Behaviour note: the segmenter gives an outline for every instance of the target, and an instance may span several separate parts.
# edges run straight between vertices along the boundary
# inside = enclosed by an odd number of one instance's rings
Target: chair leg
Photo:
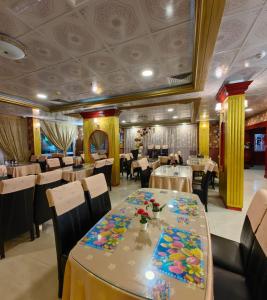
[[[37,224],[35,224],[36,236],[38,239],[40,236],[40,232],[39,225]]]
[[[30,231],[30,239],[32,242],[35,238],[34,231],[34,227],[32,224]]]
[[[5,257],[4,242],[5,241],[0,241],[0,259],[4,259]]]
[[[58,283],[58,298],[62,299],[60,298],[62,298],[63,286],[63,278],[59,278]]]

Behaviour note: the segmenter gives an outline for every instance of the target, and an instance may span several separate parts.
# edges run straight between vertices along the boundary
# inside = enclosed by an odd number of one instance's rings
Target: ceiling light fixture
[[[248,106],[248,100],[245,99],[244,102],[244,107],[247,108]]]
[[[0,34],[0,56],[12,60],[19,60],[25,57],[26,55],[26,47],[20,42],[4,34]]]
[[[153,75],[153,71],[151,69],[147,69],[142,71],[142,76],[145,77],[149,77]]]
[[[174,119],[177,119],[179,117],[175,115],[176,116],[171,117]]]
[[[95,81],[93,81],[92,84],[92,92],[96,94],[101,94],[102,92],[102,88],[98,86],[97,82]]]
[[[124,120],[122,120],[121,123],[126,123],[126,121]]]
[[[245,112],[250,112],[254,110],[251,108],[247,108],[246,107]]]
[[[37,98],[42,99],[47,99],[47,95],[45,94],[39,93],[35,96],[37,96]]]
[[[216,78],[221,78],[223,74],[223,71],[221,67],[217,67],[215,70],[215,74]]]
[[[247,61],[246,60],[244,64],[245,68],[248,68],[250,65],[251,64]]]
[[[172,108],[167,109],[168,112],[173,112],[175,110]]]

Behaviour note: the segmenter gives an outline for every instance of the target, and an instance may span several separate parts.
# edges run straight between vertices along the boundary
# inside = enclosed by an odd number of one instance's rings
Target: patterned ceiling
[[[2,0],[0,6],[0,30],[16,37],[27,45],[30,50],[26,59],[19,62],[5,62],[0,58],[0,89],[8,93],[27,97],[45,104],[50,102],[34,98],[37,91],[48,93],[51,98],[63,98],[69,102],[94,96],[88,87],[94,77],[103,87],[105,96],[131,92],[143,89],[152,89],[166,84],[166,77],[171,74],[189,72],[192,64],[192,42],[185,36],[192,33],[192,19],[190,15],[191,1],[161,0],[141,0],[137,1],[109,0],[85,1],[80,7],[72,8],[67,1]],[[216,102],[215,97],[218,90],[224,81],[253,80],[246,95],[251,112],[246,112],[248,116],[267,109],[267,55],[262,55],[267,53],[267,0],[226,0],[226,6],[215,49],[204,91],[195,93],[141,100],[119,104],[120,108],[135,105],[170,101],[201,97],[199,118],[206,117],[212,119],[219,118],[214,109]],[[140,71],[148,67],[153,68],[155,75],[152,80],[146,80],[140,76]],[[132,110],[122,112],[120,120],[129,118],[133,115]],[[162,106],[153,107],[153,114],[162,113]],[[173,4],[172,17],[167,17],[169,8],[169,4]],[[164,118],[170,117],[167,113]]]
[[[17,61],[11,61],[0,57],[0,92],[26,98],[45,105],[58,104],[52,100],[60,98],[68,102],[97,97],[92,91],[92,82],[96,81],[103,91],[101,95],[103,97],[159,88],[169,86],[168,76],[175,75],[192,71],[192,61],[194,26],[194,0],[94,0],[78,1],[70,0],[0,0],[0,32],[7,34],[18,39],[27,47],[27,58]],[[141,72],[145,69],[153,69],[155,75],[150,78],[141,77]],[[48,100],[41,100],[35,97],[37,93],[44,93],[48,95]],[[81,2],[82,4],[76,7],[70,3]]]

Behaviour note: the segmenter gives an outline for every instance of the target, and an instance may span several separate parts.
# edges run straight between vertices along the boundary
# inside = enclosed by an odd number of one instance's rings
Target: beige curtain
[[[7,159],[11,159],[16,160],[20,162],[25,162],[29,160],[30,152],[28,148],[28,142],[27,144],[28,139],[27,132],[27,123],[26,119],[19,118],[10,116],[0,116],[0,147],[7,157]]]
[[[76,136],[77,138],[77,126],[65,123],[57,122],[53,122],[41,120],[41,130],[54,145],[61,150],[63,150],[63,151],[65,155],[67,151],[73,141]]]

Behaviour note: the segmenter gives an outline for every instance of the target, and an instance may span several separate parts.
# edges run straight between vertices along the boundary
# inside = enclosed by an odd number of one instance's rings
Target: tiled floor
[[[32,242],[29,241],[27,235],[8,243],[5,259],[0,261],[0,300],[53,300],[57,299],[57,277],[56,260],[54,240],[52,223],[50,221],[41,233],[41,237]],[[211,232],[238,241],[245,214],[251,200],[253,194],[260,188],[267,188],[267,180],[263,178],[263,168],[245,170],[245,179],[244,208],[242,212],[239,212],[225,209],[222,202],[218,196],[218,191],[210,191],[209,209],[208,216]],[[133,191],[140,187],[140,182],[130,181],[123,179],[120,186],[113,188],[111,195],[111,199],[113,207],[117,204]]]

